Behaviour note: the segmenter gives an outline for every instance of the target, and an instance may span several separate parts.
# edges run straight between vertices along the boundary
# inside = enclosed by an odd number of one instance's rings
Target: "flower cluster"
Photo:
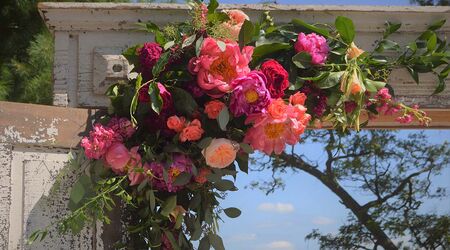
[[[270,156],[283,153],[288,145],[297,144],[308,125],[320,127],[322,123],[329,123],[336,129],[360,128],[360,113],[367,112],[372,119],[377,114],[387,115],[400,114],[396,120],[401,123],[409,123],[415,118],[425,125],[431,121],[417,106],[409,107],[394,100],[386,87],[386,82],[373,74],[378,68],[386,69],[390,64],[382,65],[369,54],[355,45],[349,32],[339,34],[308,25],[306,30],[313,30],[318,33],[294,33],[292,27],[304,23],[297,21],[288,31],[282,26],[275,28],[271,18],[255,26],[246,14],[238,10],[217,11],[213,0],[209,6],[199,3],[192,3],[193,21],[161,28],[151,23],[144,25],[155,35],[157,42],[150,42],[128,49],[124,54],[135,67],[128,84],[116,83],[108,91],[111,102],[110,114],[102,118],[102,122],[95,123],[92,130],[81,142],[85,155],[93,162],[101,162],[109,174],[97,178],[123,177],[125,186],[119,194],[130,193],[125,200],[136,210],[133,228],[144,236],[143,242],[169,249],[175,244],[184,242],[180,249],[192,249],[187,239],[199,238],[202,233],[206,240],[216,237],[214,227],[220,211],[218,199],[223,197],[221,192],[236,190],[228,176],[236,177],[237,168],[247,172],[249,155],[255,150]],[[273,46],[269,43],[274,37],[276,41]]]

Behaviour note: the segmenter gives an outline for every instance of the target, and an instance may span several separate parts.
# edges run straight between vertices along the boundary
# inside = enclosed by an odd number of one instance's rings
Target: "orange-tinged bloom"
[[[180,135],[180,140],[181,142],[190,141],[194,141],[199,140],[204,132],[204,131],[201,127],[201,122],[197,119],[195,119],[189,123],[182,131]]]
[[[304,105],[307,97],[306,96],[305,94],[300,92],[296,92],[295,94],[290,96],[289,100],[292,105]]]
[[[204,111],[210,119],[217,119],[221,111],[225,106],[226,105],[222,102],[217,100],[214,100],[209,102],[205,105],[205,109]]]
[[[348,48],[347,53],[347,58],[350,59],[356,58],[360,56],[361,54],[365,52],[365,51],[357,47],[354,42],[352,42],[350,47]]]
[[[249,20],[249,17],[243,12],[240,10],[235,9],[231,10],[226,10],[222,11],[227,14],[230,19],[230,20],[225,23],[221,24],[223,28],[228,30],[229,31],[232,38],[237,39],[239,35],[240,30],[245,20]]]
[[[362,89],[360,81],[357,73],[355,71],[352,76],[352,80],[351,84],[350,89],[351,94],[355,95],[361,92]]]
[[[268,106],[268,112],[272,117],[273,119],[278,120],[284,120],[287,116],[287,109],[288,107],[284,101],[280,98],[273,100],[272,101]]]
[[[201,152],[205,158],[207,165],[213,168],[225,168],[235,161],[235,157],[236,159],[236,154],[239,149],[238,144],[230,140],[223,138],[213,139],[208,147],[207,147]]]
[[[167,121],[167,126],[168,128],[173,130],[177,132],[177,133],[181,132],[184,128],[185,127],[186,119],[183,117],[179,117],[175,115],[170,117],[169,117]]]
[[[202,184],[206,182],[207,182],[207,177],[210,173],[211,175],[211,170],[208,168],[201,168],[199,171],[198,175],[196,176],[195,177],[195,181],[198,183]]]
[[[170,211],[170,217],[171,221],[176,221],[176,218],[179,216],[185,216],[183,215],[187,212],[186,211],[183,206],[177,205],[171,213]]]

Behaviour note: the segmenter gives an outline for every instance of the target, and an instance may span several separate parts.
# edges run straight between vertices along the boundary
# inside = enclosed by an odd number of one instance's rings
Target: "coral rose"
[[[121,174],[125,171],[125,167],[126,167],[131,158],[130,154],[127,148],[121,143],[115,143],[110,147],[106,153],[105,158],[106,162],[116,174]]]
[[[201,127],[201,122],[197,119],[195,119],[189,123],[182,131],[180,135],[180,140],[181,142],[190,141],[194,141],[199,140],[204,132],[204,131]]]
[[[295,94],[290,96],[289,98],[289,102],[293,105],[304,105],[307,97],[304,93],[300,92],[296,92]]]
[[[208,37],[203,41],[199,56],[191,59],[188,65],[188,69],[192,74],[197,75],[197,85],[213,98],[218,98],[231,91],[232,89],[230,84],[234,79],[245,75],[250,72],[248,65],[251,59],[254,47],[246,46],[241,50],[236,42],[232,41],[220,41],[226,46],[220,48],[218,44],[218,40]]]
[[[326,39],[323,37],[314,33],[308,34],[300,33],[296,42],[294,46],[296,53],[302,52],[306,52],[311,55],[312,60],[311,63],[318,65],[324,64],[327,58],[329,52],[329,48]]]
[[[287,116],[287,109],[288,107],[284,101],[280,98],[272,100],[268,107],[268,112],[274,120],[285,120]]]
[[[235,161],[237,151],[239,150],[238,144],[230,140],[223,138],[218,139],[213,139],[208,147],[207,147],[201,152],[205,158],[207,165],[213,168],[225,168]]]
[[[173,130],[178,133],[182,131],[183,130],[185,126],[186,120],[184,117],[179,117],[175,115],[170,117],[169,117],[167,121],[167,126],[168,128]]]
[[[269,91],[272,98],[280,98],[284,96],[284,92],[289,86],[289,77],[288,72],[284,69],[282,65],[275,60],[271,59],[266,61],[262,64],[260,68],[261,72],[265,75],[267,80],[266,82],[266,86]]]
[[[242,11],[240,10],[235,9],[231,10],[223,10],[223,12],[227,14],[230,19],[230,20],[222,24],[222,27],[227,30],[233,39],[237,40],[242,26],[245,21],[246,20],[250,20],[248,16]]]
[[[212,100],[205,105],[205,109],[204,111],[210,119],[217,119],[221,111],[225,106],[226,105],[222,102],[217,100]]]

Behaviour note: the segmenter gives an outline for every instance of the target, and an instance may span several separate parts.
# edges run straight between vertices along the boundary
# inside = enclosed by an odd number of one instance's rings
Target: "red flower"
[[[262,64],[260,69],[265,76],[266,76],[267,80],[266,86],[270,93],[272,98],[282,98],[284,95],[284,90],[289,87],[288,72],[275,60],[271,59],[266,61]]]
[[[138,49],[137,53],[138,52],[140,64],[140,72],[142,73],[144,80],[149,80],[153,77],[152,73],[152,69],[156,63],[159,59],[163,51],[163,50],[159,44],[152,42],[149,43],[145,43],[142,48]]]

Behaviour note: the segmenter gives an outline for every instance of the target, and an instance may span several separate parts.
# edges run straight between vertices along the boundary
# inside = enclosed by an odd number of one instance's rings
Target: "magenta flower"
[[[90,159],[100,159],[104,156],[111,144],[117,141],[117,137],[113,129],[109,128],[98,123],[94,125],[93,130],[89,132],[89,137],[84,137],[81,141],[81,145],[85,151],[85,155]]]
[[[120,117],[115,116],[108,122],[107,127],[111,128],[115,133],[117,138],[117,140],[122,141],[129,138],[134,134],[136,130],[129,119],[122,117],[118,118]]]
[[[142,48],[141,48],[137,51],[139,56],[140,64],[140,72],[142,73],[143,77],[145,80],[149,80],[153,77],[152,72],[152,70],[154,66],[159,59],[163,51],[163,50],[159,44],[152,42],[148,43],[145,43]]]
[[[110,147],[106,153],[105,158],[106,162],[111,169],[117,174],[121,174],[125,172],[125,169],[127,165],[131,158],[129,150],[121,143],[115,143]]]
[[[235,79],[231,84],[234,89],[231,96],[230,105],[230,109],[234,116],[238,117],[245,114],[246,115],[259,112],[265,108],[269,104],[271,97],[269,91],[266,87],[266,78],[264,74],[258,71],[253,71],[245,76]]]
[[[155,188],[159,190],[171,192],[176,192],[184,188],[186,186],[179,186],[172,184],[180,174],[185,172],[190,174],[192,171],[192,162],[186,155],[180,154],[173,154],[173,160],[171,164],[166,169],[162,163],[153,162],[148,166],[154,176],[152,182]],[[164,179],[164,167],[168,173],[168,180],[167,183]]]
[[[299,33],[298,38],[294,46],[296,53],[302,52],[306,52],[311,55],[312,59],[312,64],[320,65],[325,63],[329,52],[329,48],[326,39],[323,37],[314,33],[306,35],[303,33]]]

